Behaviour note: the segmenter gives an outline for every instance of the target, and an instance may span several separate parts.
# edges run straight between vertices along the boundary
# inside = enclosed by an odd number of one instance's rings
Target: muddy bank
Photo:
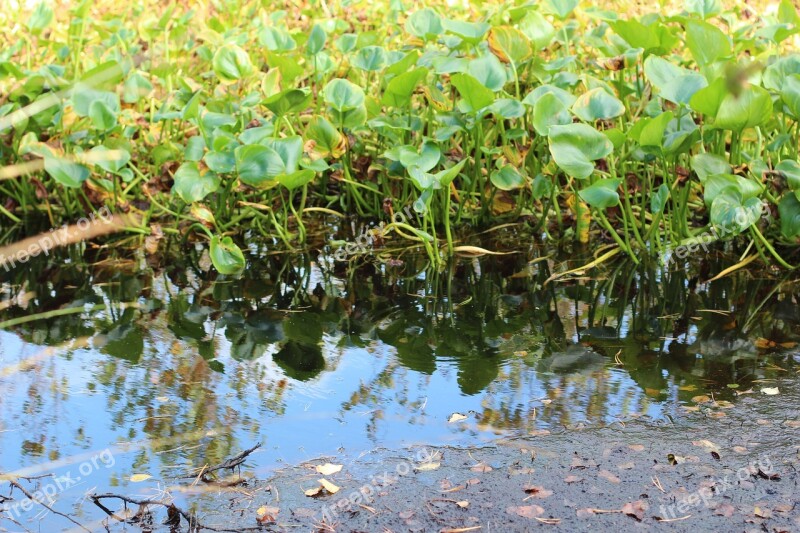
[[[703,401],[697,410],[669,424],[640,419],[601,428],[575,428],[502,440],[493,446],[470,449],[419,445],[405,450],[377,450],[355,455],[350,451],[283,469],[266,480],[249,480],[245,485],[221,491],[218,487],[202,494],[186,495],[187,500],[206,509],[215,508],[199,517],[204,526],[239,529],[258,527],[289,531],[525,531],[541,527],[567,531],[620,528],[680,531],[797,531],[800,527],[798,476],[800,425],[797,415],[798,396],[796,379],[779,384],[779,395],[769,396],[756,389],[731,407],[724,402]],[[305,494],[321,486],[320,478],[340,489],[333,495],[322,489],[314,498]]]

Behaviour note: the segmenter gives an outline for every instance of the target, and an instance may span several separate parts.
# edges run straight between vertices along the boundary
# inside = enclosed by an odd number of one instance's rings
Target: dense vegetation
[[[800,18],[789,0],[759,12],[743,4],[729,10],[716,0],[689,0],[671,16],[653,13],[635,17],[568,0],[487,4],[469,9],[439,5],[408,12],[409,3],[392,0],[383,6],[346,2],[282,8],[268,1],[218,0],[210,7],[114,5],[83,0],[59,17],[44,2],[30,12],[7,13],[0,52],[0,217],[5,227],[44,213],[54,226],[102,208],[142,214],[132,231],[147,234],[155,221],[168,233],[191,233],[209,240],[213,263],[221,273],[236,273],[246,263],[238,245],[260,234],[290,249],[305,242],[308,217],[350,215],[386,221],[383,231],[419,241],[435,263],[451,254],[457,226],[488,227],[522,219],[546,239],[614,242],[603,257],[622,251],[635,260],[671,249],[685,252],[710,241],[738,239],[746,262],[759,257],[790,267],[786,259],[800,237],[800,166],[797,161],[800,111],[800,55],[793,54]]]

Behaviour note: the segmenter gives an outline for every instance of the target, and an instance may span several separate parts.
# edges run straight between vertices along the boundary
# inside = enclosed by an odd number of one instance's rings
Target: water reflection
[[[198,270],[198,256],[177,254],[158,264],[106,249],[85,261],[32,261],[26,269],[4,275],[4,298],[18,300],[3,312],[7,318],[71,307],[107,304],[104,312],[65,315],[26,323],[1,333],[0,468],[8,470],[129,441],[146,443],[119,460],[118,480],[93,482],[114,484],[136,470],[166,476],[183,467],[217,461],[258,441],[266,441],[270,452],[253,460],[262,471],[280,460],[296,461],[344,447],[355,450],[412,443],[474,443],[500,432],[528,432],[584,422],[606,423],[632,416],[677,417],[693,397],[707,392],[728,401],[760,380],[794,367],[792,353],[756,349],[755,338],[784,342],[797,340],[800,317],[794,294],[797,283],[732,277],[709,284],[699,283],[707,271],[721,271],[720,264],[636,270],[622,262],[595,279],[583,278],[546,283],[558,265],[556,261],[500,258],[460,259],[443,272],[431,271],[421,258],[407,257],[402,266],[366,265],[356,270],[319,263],[308,255],[254,257],[243,279],[218,278]],[[45,346],[56,347],[87,337],[86,346],[60,348],[44,358],[38,355]],[[450,413],[468,413],[467,422],[447,424]]]

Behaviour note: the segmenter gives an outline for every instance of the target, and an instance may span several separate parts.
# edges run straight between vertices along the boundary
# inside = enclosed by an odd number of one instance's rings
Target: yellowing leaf
[[[416,472],[417,471],[430,471],[438,469],[441,466],[439,462],[427,462],[419,465],[415,467]]]
[[[458,422],[459,421],[467,419],[468,417],[460,413],[454,413],[448,418],[448,423]]]
[[[304,494],[309,497],[314,497],[318,496],[321,492],[323,487],[319,486],[314,488],[310,489],[304,491]]]
[[[323,478],[317,480],[328,493],[333,494],[337,493],[340,489],[339,487],[327,480]]]
[[[133,482],[140,482],[145,481],[151,478],[152,476],[148,474],[135,474],[131,476],[130,481]]]
[[[326,476],[334,474],[340,472],[344,466],[328,463],[324,463],[326,464],[316,466],[316,472]]]

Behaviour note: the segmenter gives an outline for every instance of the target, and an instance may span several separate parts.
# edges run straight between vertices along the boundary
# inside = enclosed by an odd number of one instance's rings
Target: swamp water
[[[740,274],[709,283],[700,282],[727,266],[723,259],[709,258],[696,265],[638,269],[623,261],[598,273],[599,277],[564,278],[547,282],[554,270],[566,270],[558,259],[522,260],[521,255],[459,259],[442,273],[426,269],[424,259],[409,255],[401,262],[347,269],[343,263],[325,264],[305,255],[250,257],[248,270],[237,280],[205,274],[200,254],[175,255],[159,264],[138,256],[105,250],[85,257],[66,251],[3,274],[3,321],[71,307],[86,311],[26,322],[0,330],[0,472],[31,476],[52,473],[70,481],[58,485],[54,508],[86,520],[101,520],[105,515],[85,501],[90,493],[153,494],[205,465],[216,464],[259,442],[264,446],[248,458],[245,471],[263,480],[276,468],[343,451],[354,456],[378,448],[398,449],[415,444],[477,446],[502,436],[537,435],[582,425],[608,425],[637,418],[653,424],[697,424],[697,411],[714,418],[735,407],[742,394],[795,384],[800,359],[793,347],[800,334],[800,314],[794,281]],[[17,512],[15,519],[36,530],[38,520],[50,530],[71,523],[35,507]],[[175,502],[191,508],[192,496],[174,493]],[[591,261],[590,256],[573,258],[569,268]]]

